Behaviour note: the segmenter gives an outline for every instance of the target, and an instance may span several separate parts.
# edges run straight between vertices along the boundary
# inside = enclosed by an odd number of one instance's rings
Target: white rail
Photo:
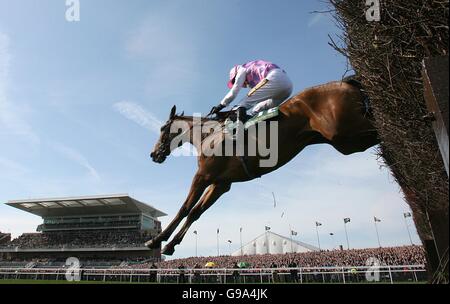
[[[397,282],[417,282],[426,280],[426,270],[424,265],[399,265],[397,266],[388,266],[370,267],[366,266],[344,267],[308,267],[286,268],[254,268],[240,269],[218,268],[186,269],[136,269],[92,268],[86,269],[82,268],[78,270],[63,268],[0,268],[0,279],[25,279],[48,280],[66,280],[66,274],[78,271],[83,281],[142,282],[167,283],[292,283],[362,283],[367,282],[367,274],[371,275],[376,281],[393,284]]]

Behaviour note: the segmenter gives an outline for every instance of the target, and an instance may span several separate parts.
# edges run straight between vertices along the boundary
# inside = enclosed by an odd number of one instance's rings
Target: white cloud
[[[128,119],[158,135],[159,135],[161,126],[163,125],[163,122],[158,119],[151,113],[147,111],[139,105],[135,103],[127,101],[121,101],[114,104],[113,107],[115,110]]]
[[[0,31],[0,127],[15,134],[23,137],[33,144],[38,144],[40,141],[39,136],[34,132],[32,127],[24,116],[24,108],[8,100],[7,92],[9,84],[9,72],[11,60],[12,57],[9,50],[10,38],[5,34]]]
[[[314,13],[314,14],[310,19],[307,25],[308,28],[311,28],[316,25],[324,18],[324,14],[322,13]]]
[[[74,149],[61,144],[55,144],[54,143],[53,148],[70,160],[74,161],[74,162],[83,167],[87,170],[89,174],[94,180],[99,181],[100,181],[100,176],[97,171],[90,163],[81,153]]]
[[[152,131],[155,135],[159,136],[160,132],[160,129],[164,122],[161,121],[154,115],[139,105],[135,103],[127,101],[122,101],[114,104],[113,107],[114,109],[126,118],[132,121],[142,127]],[[193,146],[185,142],[181,147],[176,149],[172,152],[172,156],[178,157],[179,156],[197,156],[197,152]]]

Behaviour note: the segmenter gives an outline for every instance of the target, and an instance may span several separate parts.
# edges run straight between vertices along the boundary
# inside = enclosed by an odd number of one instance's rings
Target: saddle
[[[278,106],[273,108],[259,112],[254,117],[249,117],[244,125],[245,132],[251,127],[258,124],[259,122],[278,119],[280,114],[279,108]],[[216,120],[223,123],[223,133],[233,134],[237,129],[237,122],[236,124],[237,116],[236,111],[229,111],[227,112],[221,112],[216,115]],[[240,156],[239,159],[246,174],[251,178],[260,178],[261,176],[250,171],[248,167],[248,158],[245,156]],[[234,135],[232,139],[235,139]]]
[[[244,126],[245,130],[246,130],[260,122],[275,119],[277,119],[280,113],[279,106],[273,108],[259,112],[254,116],[248,116],[246,122]],[[217,116],[216,120],[223,122],[225,131],[231,133],[238,127],[236,121],[237,119],[235,111],[228,111],[226,112],[220,112]]]

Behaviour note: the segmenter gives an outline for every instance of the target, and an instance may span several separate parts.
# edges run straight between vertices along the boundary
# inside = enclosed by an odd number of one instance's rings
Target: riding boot
[[[245,124],[247,120],[247,112],[246,108],[242,107],[240,107],[236,110],[237,114],[237,121],[239,121],[243,124]]]
[[[242,107],[239,107],[236,111],[237,116],[236,118],[236,122],[237,126],[236,131],[235,138],[238,138],[239,134],[243,134],[245,130],[245,124],[247,120],[248,116],[247,118],[246,108]]]

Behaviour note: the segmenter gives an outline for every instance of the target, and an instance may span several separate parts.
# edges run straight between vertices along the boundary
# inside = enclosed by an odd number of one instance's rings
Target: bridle
[[[162,155],[166,157],[171,154],[170,153],[170,132],[166,129],[169,129],[173,122],[173,118],[166,123],[166,124],[161,127],[161,132],[163,132],[160,143],[156,152],[156,154]]]
[[[155,152],[155,155],[159,155],[164,157],[165,158],[170,155],[171,151],[170,150],[170,141],[171,137],[170,128],[173,123],[174,123],[176,116],[168,121],[167,121],[165,125],[163,125],[160,129],[163,133],[161,137],[160,144],[159,143],[158,148]],[[188,127],[186,130],[180,133],[179,136],[184,137],[184,135],[191,131],[194,127],[198,125],[199,124],[194,123]],[[212,116],[212,114],[210,114],[203,118],[208,118]],[[179,145],[179,147],[183,144],[182,140]],[[200,122],[201,126],[203,122]]]

